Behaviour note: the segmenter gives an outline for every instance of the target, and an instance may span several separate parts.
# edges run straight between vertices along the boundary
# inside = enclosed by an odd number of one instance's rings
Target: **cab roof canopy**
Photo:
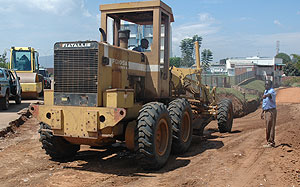
[[[141,25],[147,25],[152,23],[153,21],[153,11],[155,8],[159,8],[163,11],[162,12],[170,16],[170,22],[174,22],[174,17],[171,8],[160,0],[155,0],[157,1],[152,1],[132,2],[126,3],[110,4],[100,5],[100,10],[102,13],[106,13],[109,17],[116,19],[124,20],[130,22]],[[162,22],[164,22],[164,18],[162,16]]]

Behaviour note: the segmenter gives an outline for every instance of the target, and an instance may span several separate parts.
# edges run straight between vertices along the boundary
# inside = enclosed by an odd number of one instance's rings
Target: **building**
[[[247,72],[254,72],[255,70],[256,65],[253,61],[248,59],[249,58],[231,58],[226,60],[226,69],[228,73],[229,76],[235,76],[240,75]]]
[[[227,74],[226,66],[222,64],[218,63],[211,63],[210,67],[209,68],[209,72],[212,74]]]
[[[255,56],[256,57],[238,58],[230,58],[226,60],[226,69],[228,73],[229,76],[236,76],[244,74],[248,72],[253,72],[256,77],[256,78],[262,80],[269,79],[273,80],[275,85],[279,85],[281,82],[281,77],[283,73],[283,67],[284,65],[282,59],[278,58],[265,57],[261,57]]]

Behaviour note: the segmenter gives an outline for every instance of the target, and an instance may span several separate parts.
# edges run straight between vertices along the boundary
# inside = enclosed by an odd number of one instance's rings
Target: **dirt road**
[[[235,119],[233,132],[229,134],[220,134],[217,130],[217,126],[215,122],[209,125],[203,139],[194,135],[192,145],[186,154],[178,156],[172,155],[167,164],[162,170],[155,172],[145,172],[138,167],[132,155],[121,148],[115,148],[111,151],[103,150],[87,150],[88,147],[83,147],[77,156],[72,160],[61,163],[51,161],[41,148],[37,132],[38,126],[36,120],[32,119],[19,128],[17,133],[0,141],[0,186],[108,186],[232,186],[300,186],[300,180],[300,103],[290,103],[289,99],[293,97],[300,97],[300,89],[292,90],[284,89],[279,91],[278,98],[278,124],[276,128],[276,148],[263,148],[262,146],[265,142],[265,131],[263,122],[260,118],[260,110],[239,119]]]

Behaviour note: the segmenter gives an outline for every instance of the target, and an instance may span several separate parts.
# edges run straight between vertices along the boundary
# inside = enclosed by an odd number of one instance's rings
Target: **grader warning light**
[[[33,105],[32,114],[41,122],[40,134],[43,147],[52,158],[64,158],[74,156],[82,144],[100,147],[115,143],[117,141],[124,142],[129,150],[136,152],[142,167],[146,169],[160,169],[166,162],[172,149],[174,153],[182,153],[187,151],[190,145],[194,129],[202,130],[212,119],[218,119],[219,128],[221,132],[230,132],[232,125],[232,103],[228,100],[224,100],[218,105],[216,101],[215,89],[210,89],[201,84],[201,72],[199,54],[196,69],[189,69],[169,67],[170,41],[170,25],[174,20],[172,10],[169,6],[160,1],[147,1],[127,3],[101,5],[101,28],[102,42],[93,41],[59,42],[54,45],[54,89],[46,92],[44,105]],[[123,21],[129,22],[140,25],[152,25],[153,33],[149,48],[143,52],[139,52],[128,49],[129,31],[120,29]],[[112,45],[108,44],[106,33],[108,29],[108,18],[113,19]],[[160,51],[164,43],[164,50]]]

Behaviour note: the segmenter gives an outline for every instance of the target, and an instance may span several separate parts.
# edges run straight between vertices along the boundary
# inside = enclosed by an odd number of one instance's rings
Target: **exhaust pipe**
[[[103,42],[106,43],[107,43],[107,36],[105,32],[102,28],[99,28],[100,34],[101,32]]]

